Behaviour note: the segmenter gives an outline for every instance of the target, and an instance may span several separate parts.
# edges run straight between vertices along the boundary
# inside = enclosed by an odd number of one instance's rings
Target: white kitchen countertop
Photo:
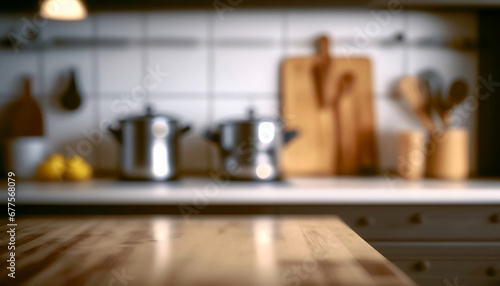
[[[19,182],[16,188],[16,200],[17,204],[62,205],[162,205],[206,203],[213,205],[287,205],[353,204],[500,204],[500,180],[471,180],[463,182],[449,182],[434,180],[425,180],[417,182],[394,181],[381,177],[376,178],[308,178],[292,179],[282,182],[261,183],[257,182],[219,182],[206,178],[185,178],[176,182],[128,182],[102,179],[85,182],[54,182],[50,183],[34,182]],[[6,200],[7,192],[3,192]]]

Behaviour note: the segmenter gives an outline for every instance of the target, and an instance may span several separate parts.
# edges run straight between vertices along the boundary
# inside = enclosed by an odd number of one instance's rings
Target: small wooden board
[[[348,171],[340,172],[346,175],[357,175],[365,171],[375,174],[378,170],[378,163],[375,132],[375,120],[372,89],[372,73],[370,60],[366,58],[332,58],[330,64],[331,70],[328,82],[334,86],[330,89],[336,91],[339,78],[346,73],[351,73],[354,78],[353,87],[347,100],[339,100],[338,108],[321,108],[318,102],[318,91],[314,71],[321,59],[314,57],[292,58],[286,59],[282,65],[281,84],[282,113],[287,130],[297,130],[300,134],[284,148],[283,165],[284,174],[288,176],[317,176],[338,174],[343,168],[338,165],[339,153],[350,158]]]

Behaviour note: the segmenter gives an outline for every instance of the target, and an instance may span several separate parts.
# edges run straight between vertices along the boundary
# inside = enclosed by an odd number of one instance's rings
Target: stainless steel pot
[[[176,119],[165,115],[158,115],[153,113],[149,106],[145,115],[125,118],[119,121],[120,128],[115,129],[109,128],[110,131],[121,145],[120,177],[123,179],[136,180],[152,180],[159,181],[176,179],[178,176],[179,167],[178,160],[179,158],[178,143],[180,136],[188,131],[191,127],[187,126],[181,127]]]
[[[222,122],[215,131],[206,131],[205,137],[209,140],[218,144],[222,161],[222,169],[228,174],[231,179],[238,180],[246,180],[269,181],[281,179],[280,164],[282,147],[297,135],[296,131],[284,132],[283,125],[281,119],[267,118],[258,119],[254,117],[252,109],[250,111],[247,119]]]

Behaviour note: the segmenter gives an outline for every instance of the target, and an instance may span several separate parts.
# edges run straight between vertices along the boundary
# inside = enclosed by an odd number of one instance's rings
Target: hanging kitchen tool
[[[433,109],[444,123],[443,114],[444,106],[445,102],[442,95],[444,88],[444,83],[440,75],[436,71],[432,70],[426,70],[418,74],[421,81],[422,87],[422,93],[424,96],[424,108],[425,112],[430,119],[433,119],[432,113]]]
[[[218,145],[222,163],[222,169],[234,180],[272,181],[281,179],[281,154],[285,145],[289,142],[297,135],[297,131],[284,131],[281,119],[277,118],[256,118],[252,109],[250,109],[247,118],[242,120],[231,120],[220,123],[217,129],[213,131],[207,131],[205,137]]]
[[[43,118],[41,110],[38,104],[33,97],[31,91],[30,82],[30,78],[24,78],[24,93],[22,97],[16,102],[13,108],[12,122],[11,127],[11,137],[30,136],[44,136],[44,129]]]
[[[122,179],[135,180],[153,180],[157,181],[172,180],[177,178],[179,173],[179,142],[181,135],[190,130],[189,126],[182,127],[177,119],[164,115],[154,114],[151,107],[148,106],[145,115],[133,116],[120,120],[118,129],[110,128],[109,130],[120,144],[121,148],[120,176]]]
[[[355,81],[354,76],[350,73],[344,73],[340,78],[337,84],[338,89],[334,106],[334,111],[336,115],[336,119],[337,125],[336,129],[338,174],[343,175],[356,175],[359,171],[360,162],[359,151],[359,135],[357,131],[357,118],[360,114],[357,113],[353,93]]]
[[[336,95],[332,91],[333,86],[330,80],[332,76],[332,59],[329,54],[330,46],[330,40],[325,36],[321,36],[318,41],[318,62],[314,69],[314,74],[316,86],[316,99],[318,111],[320,134],[319,134],[322,146],[331,146],[328,148],[324,148],[323,159],[324,168],[331,173],[325,173],[322,175],[334,175],[337,171],[338,151],[338,144],[337,133],[338,125],[336,122],[335,111],[332,107],[333,98],[331,97]]]
[[[413,110],[424,127],[430,132],[435,129],[435,125],[432,120],[426,109],[426,100],[424,95],[423,86],[419,78],[415,76],[408,76],[399,81],[399,91],[401,95],[405,98],[407,102]]]
[[[81,94],[78,89],[76,81],[75,71],[71,69],[69,79],[69,83],[66,89],[62,94],[60,98],[60,102],[62,107],[67,110],[71,111],[75,110],[81,106],[82,102],[82,98]]]
[[[325,70],[319,65],[326,57],[320,52],[328,49],[323,48],[325,40],[319,40],[320,55],[316,56],[285,59],[282,66],[281,75],[282,114],[288,129],[297,130],[301,135],[284,150],[284,173],[291,176],[324,175],[331,175],[337,173],[336,145],[335,132],[336,127],[332,104],[323,103],[323,96],[319,97],[318,91],[325,90],[317,87],[322,85],[318,82],[320,70]],[[373,103],[371,65],[368,58],[350,58],[342,57],[334,58],[329,55],[330,61],[327,71],[325,98],[336,97],[337,84],[342,75],[349,73],[356,79],[349,97],[352,101],[357,118],[354,130],[350,130],[357,136],[359,159],[367,169],[378,170],[378,163],[374,128],[374,110]],[[331,114],[326,116],[322,112],[325,107],[330,110]],[[325,154],[335,154],[330,156],[326,158]],[[329,116],[332,120],[326,120]]]
[[[457,79],[459,80],[454,81],[449,90],[447,101],[443,105],[442,113],[441,117],[443,121],[445,128],[449,128],[450,124],[449,119],[451,113],[454,107],[462,103],[466,98],[468,94],[469,87],[466,81],[461,79]]]

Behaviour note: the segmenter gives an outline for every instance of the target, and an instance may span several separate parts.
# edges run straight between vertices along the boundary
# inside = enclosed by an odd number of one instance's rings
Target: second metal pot
[[[233,180],[247,180],[266,181],[279,180],[281,177],[280,164],[282,147],[298,134],[294,131],[284,132],[283,125],[281,119],[267,118],[256,119],[253,115],[253,111],[250,109],[248,119],[228,121],[221,123],[215,131],[207,131],[205,135],[206,138],[218,144],[222,161],[222,168]]]

